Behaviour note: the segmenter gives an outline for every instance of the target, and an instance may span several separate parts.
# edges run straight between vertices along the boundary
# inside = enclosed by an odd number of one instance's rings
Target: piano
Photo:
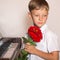
[[[18,60],[18,56],[20,55],[20,50],[21,46],[22,42],[21,44],[21,39],[19,38],[0,38],[0,60]]]

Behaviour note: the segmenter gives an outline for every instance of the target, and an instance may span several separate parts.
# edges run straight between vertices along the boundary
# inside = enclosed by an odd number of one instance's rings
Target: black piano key
[[[6,41],[8,42],[3,43],[2,47],[1,45],[0,48],[0,56],[6,51],[11,43],[11,41]]]

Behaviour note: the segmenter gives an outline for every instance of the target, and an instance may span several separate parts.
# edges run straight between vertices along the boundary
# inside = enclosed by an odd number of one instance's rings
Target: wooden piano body
[[[12,42],[11,43],[7,49],[7,51],[3,51],[5,52],[0,56],[0,60],[15,60],[13,59],[18,60],[18,57],[20,53],[21,43],[21,39],[19,38],[2,38],[4,39],[8,41],[8,40]],[[5,41],[4,40],[4,42],[5,42]]]

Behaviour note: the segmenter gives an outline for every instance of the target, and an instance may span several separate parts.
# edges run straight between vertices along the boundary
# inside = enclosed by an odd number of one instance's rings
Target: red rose
[[[28,34],[32,39],[34,42],[40,42],[42,38],[42,34],[41,30],[37,27],[35,26],[31,26],[28,30]]]
[[[26,43],[30,43],[32,45],[36,46],[36,43],[34,42],[40,42],[42,38],[42,34],[41,30],[37,27],[35,26],[31,26],[28,30],[28,38],[22,37],[23,38],[23,42]],[[23,49],[21,51],[22,55],[20,59],[22,60],[26,59],[27,60],[27,57],[29,53]],[[31,38],[32,38],[32,39],[31,40]]]

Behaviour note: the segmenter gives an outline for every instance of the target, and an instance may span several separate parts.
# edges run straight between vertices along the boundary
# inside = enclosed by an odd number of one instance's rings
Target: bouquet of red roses
[[[30,43],[32,45],[36,46],[36,42],[40,42],[42,38],[42,34],[40,29],[39,28],[35,26],[31,26],[28,30],[28,38],[22,37],[24,43]],[[21,56],[20,60],[28,60],[27,55],[30,53],[26,52],[23,48],[21,51],[22,56]]]

